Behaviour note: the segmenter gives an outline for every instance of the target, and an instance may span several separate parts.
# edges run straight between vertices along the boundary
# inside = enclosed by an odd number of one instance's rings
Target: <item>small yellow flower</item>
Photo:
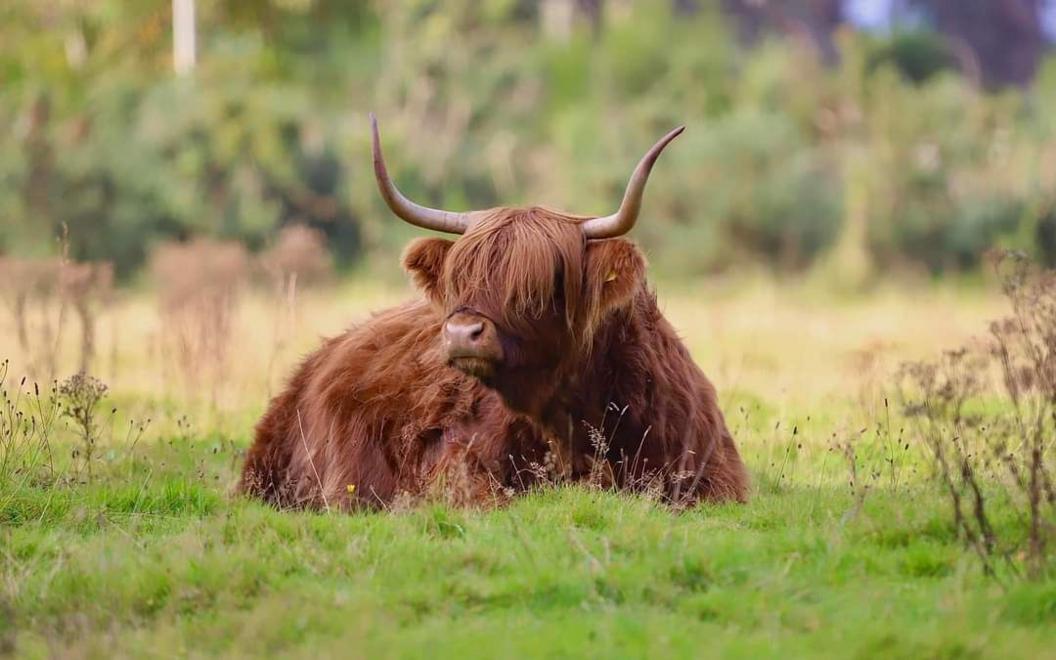
[[[347,484],[346,489],[347,493],[351,495],[355,493],[356,488],[356,484]]]

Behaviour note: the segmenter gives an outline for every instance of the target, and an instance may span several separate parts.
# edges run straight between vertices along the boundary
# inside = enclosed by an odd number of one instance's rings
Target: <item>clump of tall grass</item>
[[[1056,537],[1056,303],[1056,272],[1040,270],[1019,254],[1001,253],[994,258],[1012,314],[990,323],[990,336],[977,344],[946,352],[937,360],[907,364],[902,368],[900,392],[906,413],[915,421],[916,432],[930,450],[936,476],[950,499],[954,528],[980,559],[987,574],[996,574],[999,562],[1034,579],[1053,571]],[[1014,511],[1013,524],[1000,524],[995,519],[995,502],[1008,502]]]
[[[24,376],[15,384],[10,383],[10,361],[5,359],[0,365],[0,484],[10,484],[36,477],[40,469],[53,476],[55,469],[52,445],[55,424],[59,415],[59,409],[53,397],[42,395],[39,386],[35,383],[27,390],[27,380]]]
[[[108,385],[94,376],[79,372],[61,381],[55,381],[46,389],[24,377],[11,383],[11,361],[3,360],[0,364],[0,509],[6,497],[13,497],[26,484],[56,488],[91,482],[98,473],[100,444],[105,439],[115,446],[114,420],[118,413],[117,407],[102,406],[109,392]],[[124,458],[131,464],[135,457],[136,446],[146,433],[152,419],[130,419],[119,445],[125,449]],[[184,415],[176,425],[182,430],[190,424]]]
[[[38,383],[28,384],[25,376],[15,385],[9,384],[10,362],[5,359],[0,365],[0,482],[8,483],[16,478],[29,479],[44,477],[53,482],[65,472],[56,468],[54,449],[59,419],[68,421],[80,444],[73,454],[74,459],[79,458],[90,479],[92,474],[92,461],[102,433],[100,421],[100,405],[108,390],[107,384],[94,377],[81,372],[53,385],[49,392],[42,392]]]

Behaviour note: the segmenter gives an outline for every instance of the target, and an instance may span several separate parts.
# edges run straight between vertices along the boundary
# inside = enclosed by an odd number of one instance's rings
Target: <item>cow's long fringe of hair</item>
[[[540,207],[522,209],[499,208],[478,220],[472,231],[455,243],[444,273],[444,284],[453,299],[472,299],[487,307],[478,311],[497,316],[495,320],[511,328],[518,328],[545,314],[560,294],[565,306],[565,316],[570,329],[577,327],[577,322],[586,311],[583,296],[583,234],[578,225],[583,219]]]

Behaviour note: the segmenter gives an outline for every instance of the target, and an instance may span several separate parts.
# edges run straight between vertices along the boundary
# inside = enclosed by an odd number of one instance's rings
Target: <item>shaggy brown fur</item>
[[[540,208],[492,210],[456,241],[420,238],[408,247],[403,263],[428,299],[389,310],[333,339],[308,358],[260,422],[242,474],[241,490],[278,504],[335,507],[385,504],[401,493],[420,494],[436,489],[459,502],[483,502],[532,485],[548,451],[573,479],[604,473],[613,486],[635,489],[653,488],[675,503],[747,498],[747,474],[717,405],[715,391],[661,313],[645,281],[645,261],[633,244],[623,239],[587,241],[577,225],[583,219]],[[492,321],[501,339],[504,358],[496,372],[480,381],[446,365],[440,339],[443,322],[456,313],[470,313]]]

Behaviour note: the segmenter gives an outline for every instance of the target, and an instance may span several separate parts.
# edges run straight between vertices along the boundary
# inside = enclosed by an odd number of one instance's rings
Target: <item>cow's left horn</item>
[[[684,131],[685,127],[680,126],[667,134],[652,147],[639,162],[629,181],[620,207],[615,214],[586,220],[580,225],[587,238],[597,239],[618,237],[632,230],[638,218],[646,184],[652,168],[663,149],[676,137]]]
[[[422,206],[406,198],[395,186],[388,174],[382,152],[376,116],[371,112],[370,117],[372,129],[373,145],[373,159],[375,174],[380,193],[388,206],[394,214],[413,225],[427,229],[456,234],[463,234],[468,227],[470,218],[468,214],[452,212]]]

